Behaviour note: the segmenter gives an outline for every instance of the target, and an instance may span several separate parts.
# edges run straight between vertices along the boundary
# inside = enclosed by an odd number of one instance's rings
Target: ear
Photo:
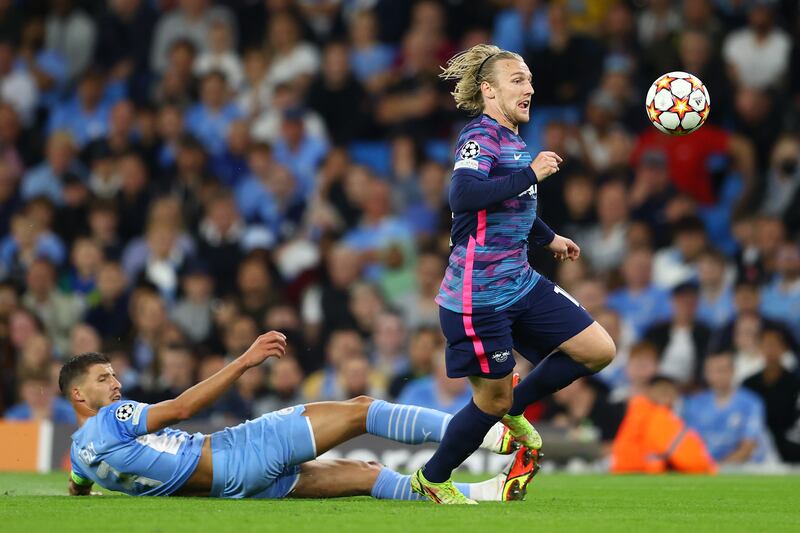
[[[72,387],[70,391],[70,398],[73,402],[78,403],[85,403],[86,400],[82,393],[78,387]]]
[[[488,99],[493,99],[496,97],[495,90],[492,86],[487,80],[483,80],[480,85],[481,91],[484,97]]]

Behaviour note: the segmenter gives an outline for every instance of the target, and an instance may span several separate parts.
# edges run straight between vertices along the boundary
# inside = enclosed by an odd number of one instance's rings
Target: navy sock
[[[467,406],[456,413],[448,425],[444,436],[437,450],[431,458],[423,468],[423,474],[427,480],[436,483],[443,482],[450,478],[453,470],[460,465],[473,453],[478,449],[490,428],[502,418],[482,412],[471,399]]]
[[[508,414],[515,416],[522,414],[529,405],[565,387],[577,379],[594,373],[589,368],[575,361],[565,353],[558,351],[551,354],[538,364],[531,373],[514,388],[513,404]]]

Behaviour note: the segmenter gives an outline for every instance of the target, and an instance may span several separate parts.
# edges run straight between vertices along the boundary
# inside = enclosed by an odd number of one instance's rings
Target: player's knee
[[[610,335],[606,334],[606,339],[602,342],[598,343],[596,350],[593,352],[589,366],[593,371],[598,372],[610,364],[613,360],[616,354],[616,346]]]
[[[497,396],[484,400],[481,405],[477,405],[480,409],[488,414],[495,416],[504,416],[511,409],[513,402],[513,395],[503,395],[501,396]]]

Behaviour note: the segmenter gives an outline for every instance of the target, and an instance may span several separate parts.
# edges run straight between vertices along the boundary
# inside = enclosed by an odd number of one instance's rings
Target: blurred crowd
[[[457,51],[485,41],[522,54],[534,74],[533,120],[520,131],[531,151],[554,150],[566,159],[559,173],[539,187],[540,215],[549,225],[583,247],[580,261],[557,264],[541,250],[532,250],[532,263],[582,303],[615,339],[619,356],[594,380],[581,380],[527,411],[530,417],[561,427],[576,439],[611,444],[631,397],[651,394],[651,384],[669,384],[673,393],[658,396],[703,436],[714,458],[722,462],[757,461],[769,457],[800,463],[800,245],[800,26],[797,2],[757,0],[408,0],[0,0],[0,413],[11,419],[73,419],[53,380],[64,357],[91,350],[109,354],[127,397],[151,403],[177,395],[244,351],[260,332],[276,328],[289,336],[287,356],[250,371],[201,418],[228,424],[291,404],[368,395],[455,412],[470,398],[467,382],[446,378],[435,297],[447,262],[450,221],[447,192],[456,136],[468,117],[455,109],[448,84],[438,81],[440,66]],[[707,84],[713,108],[708,123],[688,137],[666,137],[649,125],[642,101],[651,81],[672,69],[692,72]],[[524,375],[531,365],[521,359],[517,369]]]

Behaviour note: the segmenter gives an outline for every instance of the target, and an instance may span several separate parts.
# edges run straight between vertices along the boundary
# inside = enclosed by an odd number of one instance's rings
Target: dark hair
[[[59,378],[59,387],[62,393],[66,393],[70,385],[75,379],[84,375],[90,367],[96,364],[110,364],[109,358],[102,354],[93,352],[89,352],[73,356],[65,362],[60,371]]]

